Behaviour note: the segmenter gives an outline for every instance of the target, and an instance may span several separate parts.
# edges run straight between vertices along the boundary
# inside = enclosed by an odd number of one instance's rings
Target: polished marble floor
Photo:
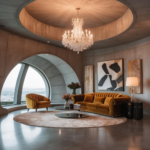
[[[13,117],[21,113],[24,113],[28,110],[24,109],[9,113],[9,114],[4,116],[0,116],[0,150],[150,150],[150,116],[145,115],[143,120],[137,121],[129,120],[125,123],[119,125],[97,128],[73,129],[50,128],[46,128],[36,127],[25,125],[13,121]],[[53,109],[51,108],[49,111]]]

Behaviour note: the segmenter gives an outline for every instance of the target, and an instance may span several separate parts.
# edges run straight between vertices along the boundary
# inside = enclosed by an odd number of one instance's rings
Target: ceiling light
[[[84,21],[83,18],[79,18],[78,16],[78,12],[80,9],[81,8],[76,8],[77,12],[77,17],[72,19],[73,30],[71,32],[69,31],[65,31],[65,32],[62,39],[62,44],[66,47],[70,49],[70,50],[77,51],[78,55],[79,53],[79,52],[87,49],[92,45],[93,45],[94,41],[93,43],[93,35],[90,33],[91,32],[86,30],[84,33],[83,28]]]

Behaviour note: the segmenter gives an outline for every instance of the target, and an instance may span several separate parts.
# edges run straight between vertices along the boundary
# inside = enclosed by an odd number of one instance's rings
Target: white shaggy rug
[[[55,114],[60,113],[65,113],[61,111],[47,111],[49,112],[44,111],[40,111],[38,112],[31,112],[20,114],[14,117],[14,120],[17,122],[22,123],[28,125],[40,127],[45,127],[62,128],[82,128],[99,127],[106,126],[115,125],[123,123],[128,119],[124,118],[113,118],[105,116],[97,115],[98,114],[87,113],[89,116],[88,118],[72,119],[60,118],[56,116],[55,115]],[[72,113],[72,111],[70,111],[66,113]],[[81,113],[85,113],[86,112],[79,112]]]

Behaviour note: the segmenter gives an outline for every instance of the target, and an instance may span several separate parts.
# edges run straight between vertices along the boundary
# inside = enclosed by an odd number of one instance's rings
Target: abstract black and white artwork
[[[123,81],[123,60],[121,59],[117,59],[119,60],[114,60],[102,62],[98,62],[98,90],[102,90],[115,91],[123,91],[124,84]]]

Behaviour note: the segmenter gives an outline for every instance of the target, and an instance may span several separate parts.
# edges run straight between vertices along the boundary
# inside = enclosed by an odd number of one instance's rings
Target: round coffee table
[[[64,110],[64,111],[68,110],[66,111],[71,110],[76,110],[80,111],[80,108],[77,108],[71,109],[68,107],[60,106],[56,106],[58,107],[53,107],[57,110]]]
[[[70,113],[64,112],[66,113],[60,113],[56,114],[57,117],[62,118],[75,119],[85,118],[90,117],[86,114],[76,113]],[[63,106],[58,106],[54,108],[57,110],[71,111],[76,110],[80,111],[80,108],[77,108],[73,109],[67,108]]]

